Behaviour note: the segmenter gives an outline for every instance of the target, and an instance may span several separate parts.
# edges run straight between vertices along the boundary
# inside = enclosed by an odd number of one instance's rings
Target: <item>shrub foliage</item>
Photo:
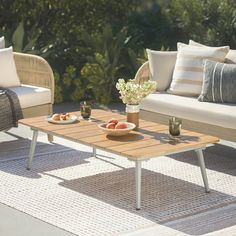
[[[51,65],[55,73],[56,87],[55,98],[56,102],[71,101],[78,101],[89,98],[101,103],[107,103],[118,100],[119,95],[115,88],[115,84],[119,78],[132,79],[138,68],[146,59],[145,48],[160,50],[163,48],[176,50],[176,42],[181,41],[186,42],[190,39],[213,46],[226,45],[236,48],[236,0],[148,0],[144,1],[138,0],[70,0],[66,1],[56,0],[40,0],[36,1],[30,0],[2,0],[0,6],[0,36],[4,35],[6,39],[6,45],[13,45],[15,51],[37,54],[44,57]]]

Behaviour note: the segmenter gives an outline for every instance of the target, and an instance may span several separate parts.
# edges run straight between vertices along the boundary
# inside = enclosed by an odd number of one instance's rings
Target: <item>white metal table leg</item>
[[[203,180],[205,188],[206,193],[207,192],[210,192],[208,181],[207,177],[205,164],[203,154],[202,149],[197,149],[199,150],[195,150],[197,154],[198,159],[200,167]]]
[[[37,130],[33,130],[33,137],[31,143],[30,149],[28,162],[27,165],[27,170],[30,170],[31,168],[32,163],[34,156],[35,149],[37,141],[38,133],[38,131]]]
[[[96,149],[97,148],[93,147],[93,157],[96,157]]]
[[[140,210],[141,206],[141,161],[137,160],[135,162],[135,173],[136,189],[136,210]]]

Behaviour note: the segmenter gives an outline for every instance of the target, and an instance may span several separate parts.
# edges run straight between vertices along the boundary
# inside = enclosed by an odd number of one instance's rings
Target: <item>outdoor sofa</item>
[[[140,105],[140,117],[148,120],[165,124],[168,124],[168,119],[173,116],[181,118],[183,127],[190,130],[213,135],[225,140],[236,142],[236,104],[230,103],[199,102],[196,96],[181,96],[172,94],[167,91],[171,83],[173,71],[175,66],[176,60],[177,52],[161,52],[155,51],[158,55],[157,61],[155,62],[157,67],[158,77],[157,85],[158,89],[155,93],[151,94],[144,99],[143,100]],[[136,74],[135,79],[138,83],[140,83],[153,77],[153,75],[150,71],[149,61],[146,61],[139,69]],[[228,63],[236,63],[236,50],[230,50],[229,53],[232,60]]]

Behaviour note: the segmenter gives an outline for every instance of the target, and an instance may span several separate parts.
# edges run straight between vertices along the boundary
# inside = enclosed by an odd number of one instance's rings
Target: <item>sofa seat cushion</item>
[[[151,94],[142,101],[140,105],[141,109],[148,111],[155,112],[163,114],[177,117],[181,118],[218,126],[222,126],[226,128],[231,128],[236,129],[236,104],[221,104],[205,102],[200,102],[194,97],[189,97],[174,95],[163,92],[157,92],[152,94]]]
[[[51,93],[50,89],[35,86],[27,85],[22,84],[21,86],[13,87],[9,88],[12,90],[17,94],[19,99],[20,103],[22,109],[35,106],[51,103]]]

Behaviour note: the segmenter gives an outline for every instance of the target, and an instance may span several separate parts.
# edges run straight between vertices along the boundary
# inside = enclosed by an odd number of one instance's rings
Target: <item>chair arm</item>
[[[21,83],[29,85],[37,86],[47,88],[51,90],[51,98],[52,104],[54,101],[54,76],[52,70],[50,66],[46,60],[39,56],[33,55],[32,54],[18,53],[14,52],[14,58],[18,75]]]
[[[140,84],[141,83],[150,79],[150,76],[149,63],[147,60],[138,70],[136,74],[134,79],[135,79],[136,82]]]

